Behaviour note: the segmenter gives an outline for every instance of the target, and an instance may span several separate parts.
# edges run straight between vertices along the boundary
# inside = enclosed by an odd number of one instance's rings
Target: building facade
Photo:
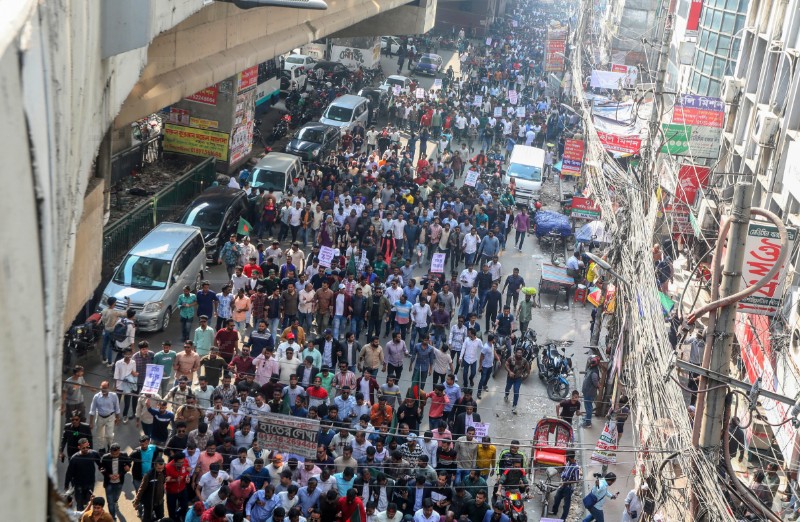
[[[778,215],[788,227],[800,227],[800,74],[797,69],[800,58],[800,1],[776,2],[750,0],[746,18],[739,28],[741,43],[735,68],[722,79],[718,92],[726,104],[726,119],[719,162],[714,175],[715,196],[722,201],[731,194],[733,185],[739,181],[751,182],[755,185],[752,206],[768,209]],[[793,397],[800,391],[800,300],[798,292],[800,263],[795,250],[789,260],[790,266],[784,290],[783,308],[772,318],[738,313],[736,335],[747,377],[752,381],[759,376],[780,394]],[[774,438],[788,468],[797,464],[797,433],[790,423],[775,429]],[[786,417],[785,407],[762,400],[768,423]],[[739,14],[734,19],[728,18],[727,28],[736,34]],[[733,14],[726,4],[726,14]],[[700,74],[698,82],[703,82],[704,75]]]

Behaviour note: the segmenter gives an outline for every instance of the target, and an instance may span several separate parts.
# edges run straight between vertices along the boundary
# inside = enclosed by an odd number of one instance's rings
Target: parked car
[[[317,60],[310,56],[301,54],[291,54],[284,59],[284,69],[293,69],[299,67],[303,67],[306,69],[311,69]]]
[[[324,81],[332,82],[333,84],[340,85],[342,81],[349,75],[349,70],[341,63],[330,61],[319,61],[314,66],[311,72],[311,76],[316,79],[317,75],[317,70],[322,69],[324,70]]]
[[[106,309],[109,296],[117,299],[115,308],[123,311],[126,307],[126,298],[130,298],[130,308],[136,311],[135,321],[138,332],[165,330],[168,326],[178,298],[186,285],[195,290],[203,279],[206,262],[206,254],[201,228],[184,224],[164,222],[155,227],[130,250],[115,270],[111,280],[104,289],[98,311]]]
[[[402,42],[399,38],[392,36],[382,36],[381,39],[381,47],[382,53],[395,55],[398,54],[399,50],[402,46]],[[386,51],[388,47],[391,51]]]
[[[218,249],[231,235],[236,233],[240,216],[249,219],[248,213],[249,207],[246,193],[242,190],[223,186],[212,186],[207,189],[188,206],[179,222],[200,228],[206,245],[206,254],[209,261],[216,260]]]
[[[315,160],[317,158],[323,158],[331,151],[336,150],[339,140],[340,133],[339,128],[315,122],[304,124],[293,137],[286,147],[285,152],[291,154],[298,156],[305,161]]]
[[[283,92],[287,92],[290,90],[291,82],[294,81],[301,92],[306,90],[308,78],[306,70],[304,67],[300,66],[292,69],[285,69],[280,72],[280,90]]]
[[[403,90],[407,89],[411,82],[411,79],[405,76],[399,75],[389,75],[379,87],[379,89],[390,94],[393,94],[393,86],[398,85]]]
[[[428,74],[435,76],[439,73],[443,65],[443,60],[441,56],[434,54],[422,54],[418,62],[415,63],[414,68],[415,72],[419,74]]]

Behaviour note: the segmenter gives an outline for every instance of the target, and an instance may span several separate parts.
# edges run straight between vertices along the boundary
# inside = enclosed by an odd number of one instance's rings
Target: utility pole
[[[663,99],[664,85],[669,59],[670,44],[674,29],[675,0],[669,0],[666,12],[662,14],[663,19],[662,40],[657,62],[658,66],[654,86],[652,108],[649,123],[649,143],[645,149],[641,164],[643,169],[640,181],[644,183],[645,190],[655,190],[655,160],[658,151],[654,150],[661,122],[659,107],[664,105]]]
[[[720,299],[739,292],[745,252],[745,245],[750,217],[751,202],[754,188],[751,183],[737,183],[734,188],[733,206],[731,210],[732,222],[727,240],[727,249],[723,263],[722,279],[720,289]],[[694,420],[701,423],[699,443],[700,448],[709,454],[721,444],[721,436],[724,428],[723,423],[724,403],[727,392],[726,383],[713,378],[702,378],[700,389],[707,389],[702,418]],[[715,327],[711,360],[708,370],[727,376],[730,372],[731,356],[737,306],[737,301],[719,309]]]

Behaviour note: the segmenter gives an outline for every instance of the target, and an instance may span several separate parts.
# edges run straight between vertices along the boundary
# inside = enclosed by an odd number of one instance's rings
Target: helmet
[[[540,210],[542,206],[541,202],[537,201],[536,201],[534,205],[534,207],[538,210]]]
[[[597,367],[599,364],[600,360],[599,356],[593,356],[593,357],[589,359],[589,367]]]

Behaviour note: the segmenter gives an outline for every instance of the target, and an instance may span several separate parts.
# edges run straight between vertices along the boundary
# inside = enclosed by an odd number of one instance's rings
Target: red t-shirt
[[[174,461],[169,462],[165,467],[166,480],[165,489],[167,493],[175,494],[179,493],[185,489],[187,484],[186,479],[189,474],[189,469],[187,464],[184,459],[182,468],[177,468]]]
[[[348,502],[346,497],[343,497],[338,500],[338,507],[341,514],[340,522],[366,522],[366,514],[364,505],[361,499],[357,496],[352,503]]]

